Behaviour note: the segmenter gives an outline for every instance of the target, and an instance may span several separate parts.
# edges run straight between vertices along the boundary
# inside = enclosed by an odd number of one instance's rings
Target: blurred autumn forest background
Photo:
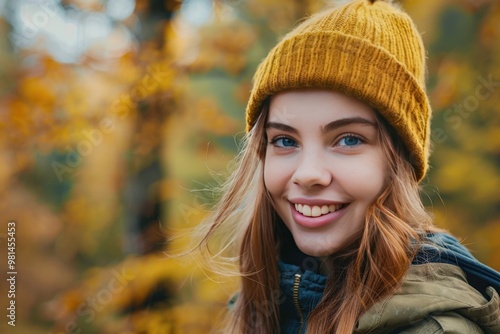
[[[0,326],[1,333],[206,333],[214,326],[235,286],[233,281],[222,279],[200,269],[196,255],[185,258],[170,258],[167,254],[185,247],[189,237],[172,238],[199,223],[214,200],[210,189],[224,176],[244,129],[244,110],[256,66],[275,42],[303,17],[324,7],[324,0],[186,0],[0,0],[0,226],[1,270],[0,309],[7,310],[6,255],[7,221],[16,221],[16,300],[17,310],[16,327],[7,326],[4,313]],[[480,260],[500,270],[500,111],[500,1],[490,0],[445,0],[423,1],[400,1],[414,19],[428,48],[428,88],[434,112],[432,169],[423,183],[423,198],[435,216],[438,224],[459,236]]]

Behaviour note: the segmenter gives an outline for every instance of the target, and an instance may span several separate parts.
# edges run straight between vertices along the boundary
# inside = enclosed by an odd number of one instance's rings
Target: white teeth
[[[338,210],[342,207],[342,204],[334,205],[312,206],[300,204],[295,204],[295,209],[299,212],[303,214],[304,216],[313,217],[317,217],[328,213],[337,211]]]
[[[317,217],[321,215],[321,208],[318,206],[313,206],[312,209],[312,215],[313,217]]]

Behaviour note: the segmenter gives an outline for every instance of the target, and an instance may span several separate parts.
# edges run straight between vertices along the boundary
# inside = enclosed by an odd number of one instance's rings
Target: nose
[[[333,176],[329,167],[326,157],[317,150],[310,152],[304,152],[293,175],[292,179],[293,183],[305,188],[311,188],[315,186],[326,186],[330,185],[333,179]]]

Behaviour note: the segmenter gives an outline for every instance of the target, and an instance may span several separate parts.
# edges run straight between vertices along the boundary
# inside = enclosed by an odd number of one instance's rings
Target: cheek
[[[373,154],[369,159],[365,159],[356,163],[352,163],[344,169],[345,173],[343,179],[344,181],[349,183],[349,187],[345,189],[349,189],[349,193],[357,198],[370,203],[374,201],[385,185],[385,181],[387,173],[387,166],[381,154]]]
[[[269,158],[265,160],[264,169],[264,183],[266,188],[272,196],[276,196],[283,191],[286,186],[287,182],[290,178],[288,174],[287,167],[280,159]]]
[[[265,187],[273,196],[276,191],[276,189],[278,186],[279,180],[278,182],[279,176],[276,172],[276,168],[274,168],[272,161],[266,160],[264,166],[264,183]]]

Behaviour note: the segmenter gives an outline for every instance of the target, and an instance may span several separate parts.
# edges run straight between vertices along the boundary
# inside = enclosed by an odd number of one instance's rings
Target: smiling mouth
[[[303,215],[309,217],[317,217],[330,213],[332,213],[341,209],[347,206],[349,204],[341,204],[333,205],[335,204],[316,206],[317,205],[312,206],[303,204],[294,204],[295,208],[295,210],[302,214]]]

